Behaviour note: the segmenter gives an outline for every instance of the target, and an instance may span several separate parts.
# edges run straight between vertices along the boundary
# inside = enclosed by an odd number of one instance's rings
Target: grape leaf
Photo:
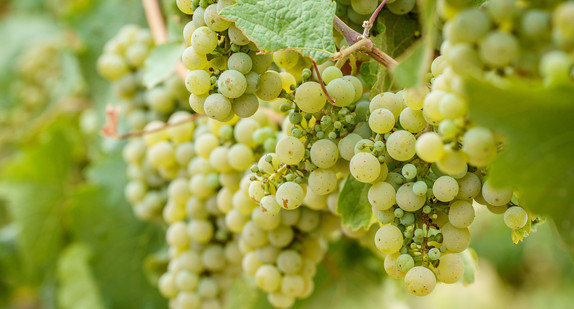
[[[336,5],[334,1],[328,0],[238,0],[236,4],[223,9],[219,14],[236,22],[236,26],[242,30],[248,38],[255,42],[259,49],[265,52],[270,52],[289,48],[298,50],[304,55],[312,58],[321,63],[329,59],[336,51],[333,35],[333,20],[335,13]]]
[[[92,274],[89,263],[92,253],[87,245],[80,243],[74,243],[67,246],[60,257],[58,264],[57,270],[59,282],[58,295],[59,308],[65,309],[70,308],[99,309],[105,308],[100,298],[99,291]]]
[[[426,67],[425,55],[427,51],[427,45],[423,43],[415,46],[409,51],[405,52],[406,56],[394,69],[393,72],[396,82],[403,87],[407,88],[419,85],[422,82]]]
[[[177,42],[172,42],[159,45],[154,48],[146,59],[144,65],[143,83],[148,88],[152,88],[172,75],[175,71],[177,63],[181,57],[183,49],[182,45]]]
[[[372,184],[367,184],[359,182],[351,175],[349,175],[346,180],[342,190],[341,191],[337,203],[337,211],[342,217],[343,224],[349,226],[355,230],[362,228],[362,229],[367,230],[370,226],[376,222],[372,213],[372,209],[367,197],[368,191]]]
[[[487,82],[475,80],[467,80],[467,89],[470,101],[471,115],[477,123],[489,127],[506,136],[507,142],[504,149],[491,165],[490,178],[494,185],[505,186],[513,186],[519,190],[521,205],[528,207],[533,213],[548,214],[553,218],[560,233],[574,255],[574,180],[574,162],[571,157],[574,152],[574,92],[574,85],[548,89],[516,84],[496,86]]]

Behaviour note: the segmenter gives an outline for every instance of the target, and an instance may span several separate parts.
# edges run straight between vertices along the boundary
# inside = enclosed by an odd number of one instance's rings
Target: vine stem
[[[142,4],[146,15],[146,18],[156,45],[163,44],[169,42],[169,38],[167,29],[165,21],[162,12],[160,2],[159,0],[142,0]],[[185,80],[187,70],[183,64],[180,59],[177,64],[175,69],[176,73],[181,80]]]
[[[386,4],[387,0],[383,0],[373,13],[368,21],[365,21],[363,24],[364,29],[363,36],[363,37],[368,38],[370,30],[372,27],[376,18],[383,7]]]
[[[321,87],[327,98],[331,104],[335,104],[335,100],[331,97],[326,88],[324,84],[320,73],[318,68],[317,63],[314,59],[312,59],[313,67],[314,70],[317,76],[318,81],[321,86]]]

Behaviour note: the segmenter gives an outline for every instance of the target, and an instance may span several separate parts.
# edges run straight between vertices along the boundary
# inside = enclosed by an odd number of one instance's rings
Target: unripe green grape
[[[331,170],[327,169],[323,169],[319,168],[311,172],[308,179],[308,188],[318,195],[326,195],[336,190],[337,188],[337,177],[335,172]]]
[[[393,113],[387,109],[383,108],[380,108],[375,110],[370,114],[368,122],[370,127],[372,131],[376,133],[383,134],[391,131],[395,124],[395,119]]]
[[[464,251],[470,243],[470,233],[468,228],[458,228],[454,227],[451,223],[446,223],[441,227],[441,231],[443,236],[443,244],[449,252],[450,251],[456,253]]]
[[[224,72],[219,76],[218,81],[218,88],[219,92],[228,98],[237,98],[241,96],[245,91],[247,87],[247,82],[245,76],[240,72],[235,70],[229,69]]]
[[[325,169],[330,168],[334,166],[338,159],[338,153],[339,153],[337,145],[333,142],[329,140],[325,139],[321,139],[313,144],[310,151],[310,159],[317,167]]]
[[[454,199],[458,193],[459,189],[457,181],[453,178],[449,176],[442,176],[435,180],[432,188],[434,196],[440,201],[444,202],[448,202]]]
[[[433,270],[436,276],[438,281],[448,284],[452,284],[458,282],[462,277],[464,273],[464,264],[460,258],[457,254],[447,254],[440,257],[438,267]]]
[[[428,188],[427,184],[423,181],[418,181],[414,183],[412,189],[414,194],[420,196],[426,196],[426,195]]]
[[[463,146],[462,150],[467,154],[469,163],[475,166],[481,167],[485,166],[493,160],[496,155],[497,149],[496,142],[493,134],[489,129],[482,127],[473,127],[464,134],[462,142]]]
[[[454,19],[448,28],[447,39],[453,43],[457,43],[461,42],[468,43],[474,43],[480,40],[483,36],[487,34],[490,29],[490,21],[488,16],[484,11],[477,8],[470,8],[458,14]]]
[[[204,103],[204,109],[207,116],[211,118],[215,119],[219,121],[224,121],[229,118],[229,116],[233,114],[231,102],[224,95],[217,93],[213,94],[209,95],[206,99]]]
[[[316,113],[322,109],[326,102],[326,97],[319,83],[313,81],[309,81],[302,84],[296,89],[295,94],[295,102],[300,109],[304,112],[309,113]]]
[[[302,141],[292,136],[287,136],[280,139],[277,144],[276,148],[276,152],[279,159],[282,162],[289,165],[295,165],[302,161],[304,157],[305,153],[305,148]]]
[[[442,98],[439,104],[439,108],[440,112],[445,118],[450,119],[455,119],[463,117],[467,114],[468,110],[468,104],[465,99],[458,95],[457,94],[447,93]]]
[[[454,176],[457,178],[456,175],[460,175],[461,178],[468,169],[466,162],[466,157],[463,151],[454,150],[449,146],[445,146],[444,150],[444,154],[436,163],[441,172]]]
[[[117,80],[129,72],[126,64],[120,56],[115,54],[105,53],[98,59],[97,66],[99,73],[105,78],[111,80]]]
[[[386,182],[380,182],[374,184],[368,191],[368,198],[369,202],[374,209],[379,210],[385,210],[389,209],[396,204],[396,193],[394,187],[390,184]]]
[[[186,48],[182,54],[182,61],[185,66],[188,70],[198,70],[203,69],[206,67],[207,63],[207,59],[205,55],[197,53],[192,46],[190,46]]]
[[[403,96],[390,92],[385,92],[379,94],[372,98],[368,109],[372,112],[379,108],[383,108],[387,109],[392,112],[395,118],[395,121],[398,121],[401,111],[406,107],[403,101]]]
[[[185,85],[189,92],[197,96],[203,95],[208,93],[211,87],[210,78],[209,73],[203,70],[193,70],[188,72],[186,76]]]
[[[243,34],[241,30],[240,30],[234,25],[232,25],[232,26],[228,28],[228,36],[231,42],[232,43],[239,46],[243,46],[248,44],[249,43],[249,39]]]
[[[440,250],[437,248],[431,248],[428,253],[429,258],[432,260],[438,260],[440,258],[441,254]]]
[[[473,221],[475,216],[475,212],[472,204],[466,201],[460,200],[456,200],[450,204],[448,216],[449,216],[449,221],[454,227],[461,228],[468,227]]]
[[[375,156],[370,153],[364,152],[359,152],[353,156],[350,162],[350,171],[354,178],[361,182],[366,183],[370,183],[376,180],[379,176],[381,167],[379,161]]]
[[[227,64],[229,69],[237,71],[243,74],[246,74],[251,71],[253,64],[251,57],[247,54],[243,53],[233,53],[228,59]]]
[[[408,212],[407,213],[403,213],[405,214],[400,218],[400,222],[401,224],[406,226],[414,224],[415,220],[415,218],[414,213]]]
[[[252,71],[258,74],[264,74],[269,68],[269,67],[273,61],[272,55],[270,54],[258,54],[255,52],[250,52],[249,54],[252,59],[253,64],[252,67]]]
[[[395,14],[396,15],[403,15],[408,13],[414,9],[416,0],[397,0],[387,5],[387,7],[391,13]]]
[[[335,101],[334,105],[340,107],[348,106],[352,103],[355,97],[355,89],[352,83],[348,81],[341,78],[338,78],[331,81],[326,87],[327,91]]]
[[[397,266],[396,260],[400,255],[399,251],[391,254],[389,254],[385,257],[384,264],[384,268],[388,275],[393,278],[398,279],[402,279],[405,275],[405,273],[400,271]]]
[[[205,9],[204,13],[204,17],[206,25],[212,30],[220,32],[225,30],[229,28],[233,23],[224,19],[218,15],[217,4],[211,4]]]
[[[416,139],[413,134],[407,131],[403,130],[399,130],[394,132],[388,137],[386,145],[387,151],[390,156],[394,159],[398,161],[406,161],[412,158],[416,153],[415,149]]]
[[[375,244],[378,250],[384,253],[391,254],[399,251],[402,246],[403,242],[403,237],[402,233],[396,226],[392,225],[382,225],[377,231],[375,237]]]
[[[413,183],[406,183],[397,190],[396,197],[397,204],[401,209],[412,212],[416,211],[423,207],[426,201],[426,196],[416,195],[413,191]]]
[[[351,133],[345,137],[340,140],[338,144],[338,147],[341,158],[342,158],[348,161],[351,160],[355,153],[354,151],[356,143],[362,139],[363,138],[359,135],[354,133]]]
[[[397,259],[396,261],[397,265],[397,269],[402,272],[407,272],[412,268],[414,267],[414,261],[413,257],[408,254],[401,254]]]
[[[299,59],[299,54],[294,50],[287,49],[285,50],[278,51],[273,53],[273,60],[280,68],[287,69],[293,68],[297,63]]]
[[[332,80],[334,80],[338,78],[343,78],[343,74],[340,69],[335,66],[330,66],[326,68],[325,68],[321,74],[322,79],[325,84],[329,84]]]
[[[482,195],[485,201],[490,204],[494,206],[503,206],[510,202],[512,198],[513,194],[512,188],[496,188],[492,186],[490,180],[486,180],[482,187]]]
[[[271,153],[266,155],[262,156],[258,162],[258,166],[259,170],[270,175],[274,173],[280,163],[280,161],[277,155],[273,153]],[[268,161],[270,157],[271,161]]]
[[[481,43],[480,46],[480,56],[482,61],[488,65],[495,68],[509,65],[517,56],[519,52],[519,45],[517,39],[511,34],[498,31],[494,31],[487,35]]]
[[[506,225],[510,228],[514,230],[520,229],[526,225],[528,221],[528,214],[522,207],[516,206],[514,207],[510,207],[505,211],[504,216],[504,221]]]
[[[457,199],[461,199],[466,200],[474,198],[479,194],[482,186],[481,182],[477,175],[473,173],[467,173],[465,176],[457,180],[459,187],[459,191],[456,197]]]
[[[191,45],[198,54],[208,54],[214,51],[218,44],[217,35],[214,31],[205,26],[201,26],[196,29],[193,33],[191,37]]]
[[[402,174],[407,180],[414,179],[417,175],[417,169],[415,165],[408,163],[410,164],[405,164],[402,169]]]
[[[369,154],[374,147],[374,143],[372,140],[368,139],[361,139],[355,144],[354,151],[355,155],[356,153],[365,152],[369,152]]]
[[[273,101],[278,97],[282,90],[282,82],[281,77],[278,72],[272,71],[268,71],[260,76],[258,83],[258,89],[255,94],[263,101]]]

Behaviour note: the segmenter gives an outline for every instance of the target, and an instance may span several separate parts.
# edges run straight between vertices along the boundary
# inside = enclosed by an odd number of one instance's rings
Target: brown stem
[[[367,37],[368,39],[370,30],[372,27],[376,18],[383,7],[386,4],[387,0],[383,0],[371,16],[369,20],[363,23],[364,30],[363,35],[366,39]]]
[[[327,98],[330,102],[331,104],[335,104],[335,100],[331,97],[327,90],[323,81],[321,75],[317,66],[317,62],[313,59],[312,58],[313,68],[316,74],[320,85],[321,85],[322,89],[325,94]]]
[[[165,123],[163,126],[148,130],[144,130],[120,134],[111,135],[103,134],[108,137],[114,138],[119,140],[123,139],[127,139],[142,136],[147,134],[154,133],[167,129],[167,128],[176,126],[191,122],[198,118],[205,116],[204,114],[194,114],[187,118],[176,122],[170,123]]]

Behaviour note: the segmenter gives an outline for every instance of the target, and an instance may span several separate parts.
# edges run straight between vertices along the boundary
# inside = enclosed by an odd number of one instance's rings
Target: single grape
[[[218,44],[217,35],[214,31],[207,27],[203,26],[199,26],[193,33],[191,37],[191,45],[198,54],[204,54],[202,55],[208,54],[214,51]]]
[[[401,209],[412,212],[416,211],[423,207],[426,201],[426,195],[424,196],[416,195],[413,191],[413,183],[406,183],[400,187],[397,191],[396,196],[397,204]]]
[[[349,165],[350,171],[354,178],[361,182],[370,183],[376,180],[379,176],[381,170],[380,163],[376,157],[370,153],[364,152],[359,152],[353,156],[351,160]]]
[[[308,188],[317,194],[322,195],[326,195],[336,190],[337,188],[337,178],[336,173],[332,170],[319,168],[311,172],[308,179]]]
[[[492,186],[490,180],[486,180],[482,187],[482,195],[485,201],[490,204],[494,206],[503,206],[510,202],[512,198],[513,194],[513,190],[510,188],[496,188]]]
[[[453,178],[449,176],[442,176],[435,180],[432,188],[434,196],[440,201],[444,202],[448,202],[454,199],[458,193],[459,189],[457,181]]]
[[[340,107],[348,106],[352,103],[355,97],[355,89],[353,85],[350,81],[345,80],[341,78],[338,78],[331,81],[326,87],[327,91],[335,101],[334,105]]]
[[[470,233],[468,228],[458,228],[454,227],[451,223],[446,223],[441,227],[441,231],[443,236],[443,244],[446,248],[448,250],[454,253],[462,252],[467,248],[470,243]]]
[[[483,41],[480,44],[480,56],[483,62],[492,67],[503,67],[509,65],[517,56],[519,52],[519,47],[518,40],[511,34],[499,31],[493,31],[485,37]]]
[[[379,210],[385,210],[389,209],[396,204],[396,193],[394,187],[390,184],[386,182],[380,182],[375,184],[369,188],[368,194],[368,198],[369,202],[374,209]]]
[[[403,237],[402,233],[396,226],[392,225],[382,225],[377,231],[375,237],[375,245],[381,252],[389,254],[394,253],[399,251],[402,246],[403,242]]]
[[[237,98],[244,94],[247,87],[247,82],[245,76],[240,72],[235,70],[229,69],[224,72],[219,76],[218,81],[218,89],[221,94],[228,98]]]
[[[415,149],[416,139],[413,134],[407,131],[399,130],[394,132],[388,137],[386,147],[387,147],[387,151],[392,158],[399,161],[406,161],[412,158],[416,153]]]
[[[413,257],[408,254],[402,254],[397,258],[396,262],[398,270],[402,272],[407,272],[412,268],[414,267],[414,261]]]
[[[278,97],[282,90],[282,82],[280,74],[274,71],[267,71],[260,76],[257,86],[256,94],[261,100],[269,102],[274,100]]]
[[[408,271],[405,276],[404,280],[406,289],[411,293],[418,296],[424,296],[430,294],[434,289],[436,285],[436,281],[435,274],[429,269],[423,266],[415,266]]]
[[[302,205],[303,201],[305,197],[305,193],[302,187],[298,184],[294,182],[285,182],[277,188],[276,195],[276,200],[278,204],[282,207],[286,209],[294,209]]]
[[[296,165],[304,159],[305,153],[305,148],[302,141],[292,136],[287,136],[280,139],[277,144],[276,148],[276,152],[279,159],[282,162],[289,165]]]
[[[185,84],[188,90],[193,94],[197,96],[200,96],[208,93],[211,87],[210,78],[209,73],[203,70],[193,70],[188,72],[186,76]]]
[[[452,284],[458,282],[462,277],[464,273],[464,264],[460,258],[457,254],[445,254],[440,257],[438,267],[433,270],[436,276],[438,281],[448,284]]]
[[[322,79],[325,84],[329,84],[332,80],[334,80],[338,78],[343,78],[343,74],[340,69],[335,66],[330,66],[326,68],[325,68],[321,74]]]
[[[414,194],[420,196],[426,196],[428,188],[427,184],[423,181],[418,181],[414,183],[412,189]]]
[[[443,157],[444,153],[444,146],[441,137],[437,133],[431,132],[426,132],[420,136],[417,140],[415,145],[416,153],[421,159],[430,163],[435,162],[439,160]]]
[[[285,50],[278,51],[273,53],[273,61],[281,68],[286,69],[290,69],[294,67],[297,63],[299,60],[299,55],[296,51],[287,49]]]
[[[526,225],[528,221],[528,214],[522,207],[516,206],[514,207],[510,207],[505,211],[504,216],[504,221],[506,225],[510,228],[514,230],[520,229]]]
[[[468,227],[473,221],[475,216],[475,212],[472,204],[466,201],[461,200],[457,200],[450,203],[449,211],[448,215],[449,221],[454,227],[461,228]]]
[[[395,124],[395,119],[393,113],[387,109],[381,108],[375,110],[370,114],[368,122],[370,127],[373,132],[377,133],[382,134],[390,132],[393,128]]]

